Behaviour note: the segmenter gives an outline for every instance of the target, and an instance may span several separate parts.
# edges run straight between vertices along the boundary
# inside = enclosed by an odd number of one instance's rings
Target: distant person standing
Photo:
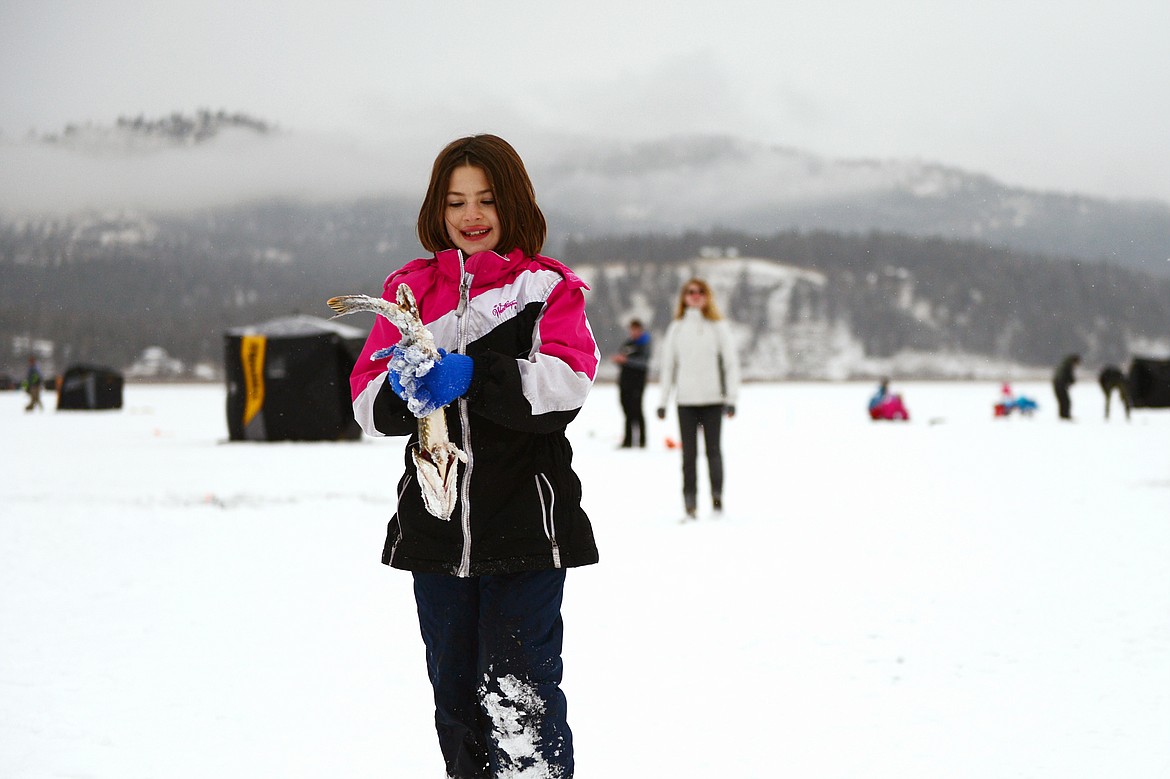
[[[1053,385],[1059,409],[1059,419],[1071,420],[1071,401],[1069,389],[1075,382],[1075,369],[1080,363],[1080,356],[1076,354],[1070,354],[1063,359],[1055,371],[1053,378]]]
[[[723,508],[723,471],[720,442],[722,416],[733,417],[740,381],[738,356],[728,326],[716,306],[711,288],[704,280],[694,278],[682,286],[674,317],[661,342],[661,400],[657,411],[658,419],[665,419],[666,406],[672,395],[676,398],[683,458],[683,491],[686,519],[695,519],[697,506],[697,432],[703,428],[713,507],[719,513]]]
[[[1105,419],[1108,420],[1110,415],[1110,404],[1113,391],[1117,391],[1124,406],[1126,419],[1130,419],[1131,403],[1127,378],[1122,370],[1118,366],[1110,365],[1102,369],[1098,376],[1099,383],[1105,396]]]
[[[623,344],[619,352],[610,359],[620,366],[618,381],[621,405],[625,416],[625,430],[621,448],[630,448],[636,446],[644,448],[646,443],[646,429],[643,411],[643,398],[651,354],[650,335],[640,320],[632,319],[628,327],[628,338]]]
[[[41,399],[41,393],[43,385],[43,376],[41,373],[35,356],[30,356],[24,385],[25,389],[29,396],[29,402],[25,409],[27,411],[32,411],[39,408],[43,411],[43,405]]]

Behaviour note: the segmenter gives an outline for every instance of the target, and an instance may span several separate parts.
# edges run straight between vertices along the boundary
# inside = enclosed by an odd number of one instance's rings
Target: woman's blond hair
[[[705,294],[705,302],[700,311],[704,318],[713,321],[717,321],[723,318],[715,302],[713,290],[705,280],[697,278],[692,278],[682,285],[680,289],[675,315],[675,319],[681,319],[684,315],[687,308],[686,301],[686,290],[693,286],[701,288]]]

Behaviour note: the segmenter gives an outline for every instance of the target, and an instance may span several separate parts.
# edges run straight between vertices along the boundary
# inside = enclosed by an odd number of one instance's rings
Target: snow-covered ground
[[[726,517],[680,525],[679,454],[663,445],[675,422],[651,420],[653,446],[644,451],[616,450],[622,421],[613,385],[599,385],[570,431],[603,562],[570,573],[566,597],[566,687],[581,777],[689,777],[1162,779],[1170,774],[1170,411],[1141,411],[1104,422],[1100,390],[1086,380],[1074,387],[1075,424],[1059,423],[1046,384],[1017,385],[1043,405],[1036,419],[992,419],[995,383],[903,383],[911,423],[870,423],[862,410],[872,387],[864,384],[779,384],[746,386],[737,418],[725,426]],[[0,393],[4,454],[0,477],[0,776],[15,779],[442,777],[408,574],[384,568],[378,561],[401,460],[402,439],[353,443],[227,444],[223,387],[128,385],[121,412],[24,414],[21,393]]]

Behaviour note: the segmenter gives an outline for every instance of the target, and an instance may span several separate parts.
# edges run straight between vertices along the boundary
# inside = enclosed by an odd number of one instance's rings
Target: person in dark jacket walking
[[[1080,356],[1076,354],[1070,354],[1063,359],[1055,371],[1053,378],[1053,385],[1058,404],[1060,418],[1064,420],[1071,420],[1071,400],[1069,389],[1075,382],[1075,369],[1080,363]]]
[[[44,407],[41,398],[44,380],[35,356],[30,356],[28,362],[28,367],[24,383],[24,387],[29,397],[29,402],[24,411],[32,411],[35,409],[39,409],[43,411]]]
[[[620,366],[618,379],[620,400],[625,418],[625,427],[622,448],[640,447],[644,448],[646,444],[646,428],[643,410],[643,398],[651,353],[650,336],[639,319],[633,319],[629,324],[628,332],[629,336],[618,353],[610,359]]]
[[[547,228],[522,160],[506,141],[490,134],[454,140],[436,158],[418,220],[419,241],[434,255],[409,262],[386,279],[383,297],[394,302],[399,285],[408,284],[442,355],[427,372],[404,384],[391,356],[371,357],[398,343],[401,334],[384,318],[377,319],[350,379],[355,417],[370,436],[409,435],[396,512],[389,521],[382,563],[411,572],[435,706],[435,723],[448,777],[463,779],[526,775],[571,778],[574,770],[573,743],[562,689],[562,599],[567,568],[597,563],[598,555],[565,431],[589,393],[601,358],[585,315],[585,283],[562,263],[539,254]],[[468,458],[458,468],[458,500],[448,522],[432,516],[425,507],[411,450],[418,440],[418,419],[442,408],[451,439]]]

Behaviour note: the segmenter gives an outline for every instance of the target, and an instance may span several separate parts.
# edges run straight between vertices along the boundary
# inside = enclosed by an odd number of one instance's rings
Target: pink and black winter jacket
[[[367,434],[377,436],[410,435],[396,513],[389,522],[382,563],[406,570],[470,576],[588,565],[599,560],[590,523],[581,506],[581,483],[572,469],[572,451],[564,430],[581,408],[596,376],[600,355],[585,314],[584,282],[558,261],[541,256],[527,257],[518,249],[505,256],[484,251],[465,258],[457,249],[407,263],[386,280],[383,297],[394,301],[398,285],[408,283],[419,304],[421,317],[441,348],[473,357],[474,369],[469,392],[445,409],[451,440],[467,454],[470,462],[459,466],[460,497],[450,522],[437,519],[425,510],[409,450],[417,441],[417,420],[390,387],[385,360],[370,361],[373,351],[399,342],[399,332],[385,319],[378,317],[350,378],[355,417]]]

